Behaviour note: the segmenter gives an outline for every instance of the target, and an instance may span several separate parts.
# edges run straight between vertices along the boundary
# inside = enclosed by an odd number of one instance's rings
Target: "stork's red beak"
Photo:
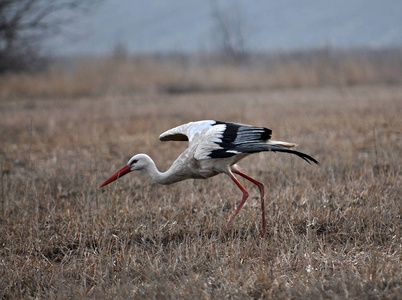
[[[131,167],[127,165],[126,166],[122,168],[118,171],[101,185],[100,188],[101,188],[106,185],[125,175],[131,172]]]

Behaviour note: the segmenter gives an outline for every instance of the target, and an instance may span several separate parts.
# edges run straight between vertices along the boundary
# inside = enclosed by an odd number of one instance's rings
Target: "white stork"
[[[262,237],[266,234],[264,203],[264,185],[259,181],[241,172],[236,163],[251,154],[264,151],[283,152],[294,154],[309,162],[319,163],[309,155],[290,149],[297,145],[292,143],[270,140],[272,131],[270,129],[242,124],[209,120],[204,121],[192,122],[171,129],[161,134],[159,138],[162,141],[189,141],[189,146],[174,162],[166,172],[160,172],[151,158],[145,154],[137,154],[132,157],[125,166],[103,183],[100,188],[131,172],[136,170],[144,172],[156,183],[167,185],[187,179],[205,179],[223,173],[227,174],[242,191],[243,197],[235,212],[226,225],[226,230],[239,212],[249,196],[247,191],[235,177],[234,173],[239,175],[250,181],[259,188],[261,199],[262,223]]]

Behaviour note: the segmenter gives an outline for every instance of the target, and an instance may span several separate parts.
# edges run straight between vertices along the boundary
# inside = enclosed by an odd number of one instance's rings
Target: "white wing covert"
[[[162,141],[189,141],[189,146],[190,148],[194,147],[194,157],[199,160],[204,159],[211,159],[210,155],[215,150],[223,149],[219,144],[222,140],[223,134],[226,128],[226,124],[217,124],[217,121],[211,120],[206,120],[204,121],[192,122],[178,126],[161,134],[159,138]]]
[[[216,121],[210,120],[206,120],[204,121],[192,122],[178,126],[167,131],[161,134],[159,138],[162,141],[189,141],[190,145],[202,135],[203,135],[206,130],[216,123]]]

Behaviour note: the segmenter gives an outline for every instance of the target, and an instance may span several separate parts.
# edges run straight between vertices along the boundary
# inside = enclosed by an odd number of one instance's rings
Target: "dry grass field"
[[[6,93],[0,102],[0,298],[71,299],[79,298],[114,299],[224,299],[297,298],[308,299],[402,299],[402,182],[401,169],[402,137],[402,85],[372,85],[316,87],[177,94],[152,93],[109,93],[95,97],[74,96],[52,97],[12,97]],[[310,165],[298,157],[279,153],[265,153],[252,156],[241,162],[242,170],[266,184],[267,220],[268,238],[260,238],[260,212],[259,193],[251,183],[242,181],[250,192],[250,198],[226,234],[221,231],[241,199],[241,192],[226,175],[220,175],[208,180],[191,180],[168,186],[157,185],[144,175],[133,173],[100,190],[99,185],[127,162],[132,155],[143,152],[152,156],[161,170],[166,170],[187,144],[182,142],[159,142],[158,137],[165,130],[188,121],[214,119],[262,125],[273,130],[273,139],[296,142],[299,150],[315,157],[321,165]]]

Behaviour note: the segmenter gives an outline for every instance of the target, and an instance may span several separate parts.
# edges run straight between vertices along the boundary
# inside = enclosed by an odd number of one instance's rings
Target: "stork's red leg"
[[[265,212],[264,203],[264,184],[257,180],[237,170],[233,170],[234,173],[238,174],[258,186],[260,193],[261,197],[261,201],[262,219],[262,236],[265,236],[266,234]]]
[[[226,230],[228,229],[231,223],[236,216],[239,212],[249,196],[249,194],[248,192],[235,177],[231,174],[230,175],[231,178],[237,186],[242,190],[243,194],[243,198],[236,209],[235,213],[234,214],[226,225]]]

